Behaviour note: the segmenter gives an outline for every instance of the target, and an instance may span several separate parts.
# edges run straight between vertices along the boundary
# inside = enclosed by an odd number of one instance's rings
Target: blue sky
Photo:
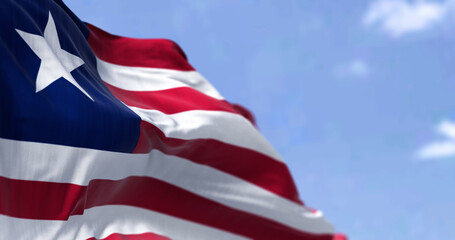
[[[455,219],[455,131],[455,103],[454,99],[455,79],[455,0],[430,1],[382,0],[347,0],[343,1],[323,0],[288,0],[284,1],[232,0],[153,1],[149,0],[109,1],[66,0],[67,5],[82,19],[115,34],[143,38],[169,38],[180,44],[189,57],[190,63],[209,80],[229,101],[239,103],[249,108],[255,114],[262,132],[287,162],[297,183],[301,195],[306,204],[322,210],[339,231],[347,233],[351,240],[408,239],[430,240],[451,238]]]

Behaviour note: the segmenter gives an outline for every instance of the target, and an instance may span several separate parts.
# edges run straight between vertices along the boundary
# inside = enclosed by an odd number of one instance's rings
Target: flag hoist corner
[[[60,0],[3,0],[0,11],[0,239],[264,239],[293,239],[324,240],[343,239],[323,217],[321,213],[305,206],[299,197],[293,180],[283,160],[256,129],[252,115],[246,110],[225,100],[214,87],[189,64],[184,53],[176,43],[163,39],[134,39],[112,35],[92,25],[81,22]]]

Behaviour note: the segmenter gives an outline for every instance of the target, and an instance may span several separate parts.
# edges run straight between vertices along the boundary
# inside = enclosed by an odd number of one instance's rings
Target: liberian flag
[[[330,240],[336,238],[332,225],[325,221],[321,213],[306,207],[299,198],[296,187],[283,160],[256,129],[252,115],[242,107],[231,104],[189,64],[185,55],[178,45],[170,40],[156,39],[136,39],[114,36],[79,20],[61,1],[43,0],[2,0],[0,14],[0,239],[264,239],[305,239]]]

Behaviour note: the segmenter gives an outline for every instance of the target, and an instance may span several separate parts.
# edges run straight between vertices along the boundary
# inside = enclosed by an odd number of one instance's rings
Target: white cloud
[[[448,120],[444,120],[438,125],[437,130],[440,134],[444,135],[449,138],[455,141],[455,123]]]
[[[418,153],[418,157],[422,159],[431,159],[448,157],[455,156],[455,141],[442,141],[440,142],[436,142],[429,144],[421,149]]]
[[[371,4],[371,5],[364,17],[364,23],[366,26],[377,25],[384,31],[393,37],[399,37],[408,33],[422,31],[431,27],[445,19],[448,14],[455,12],[455,0],[449,0],[440,1],[416,0],[412,1],[404,0],[377,0]]]
[[[446,137],[446,140],[435,141],[430,143],[423,147],[418,151],[417,156],[421,159],[433,159],[440,158],[451,157],[455,156],[455,122],[447,120],[443,120],[438,124],[436,128],[436,132]]]
[[[370,68],[366,61],[361,59],[355,59],[351,61],[344,64],[342,64],[336,67],[334,71],[335,75],[341,77],[353,77],[362,78],[367,77],[370,73]]]

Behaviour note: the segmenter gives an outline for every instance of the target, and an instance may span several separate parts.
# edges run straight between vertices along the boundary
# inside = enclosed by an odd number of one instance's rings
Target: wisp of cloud
[[[448,14],[455,12],[455,1],[451,0],[446,0],[442,2],[428,1],[425,0],[421,1],[391,0],[377,0],[371,4],[367,12],[364,16],[363,22],[366,26],[379,25],[381,29],[392,37],[397,38],[405,34],[426,30],[445,19]]]
[[[438,124],[436,128],[436,132],[446,137],[446,139],[442,140],[434,141],[424,146],[418,150],[417,154],[418,158],[423,159],[436,159],[450,157],[455,156],[455,122],[447,120],[443,120]]]

